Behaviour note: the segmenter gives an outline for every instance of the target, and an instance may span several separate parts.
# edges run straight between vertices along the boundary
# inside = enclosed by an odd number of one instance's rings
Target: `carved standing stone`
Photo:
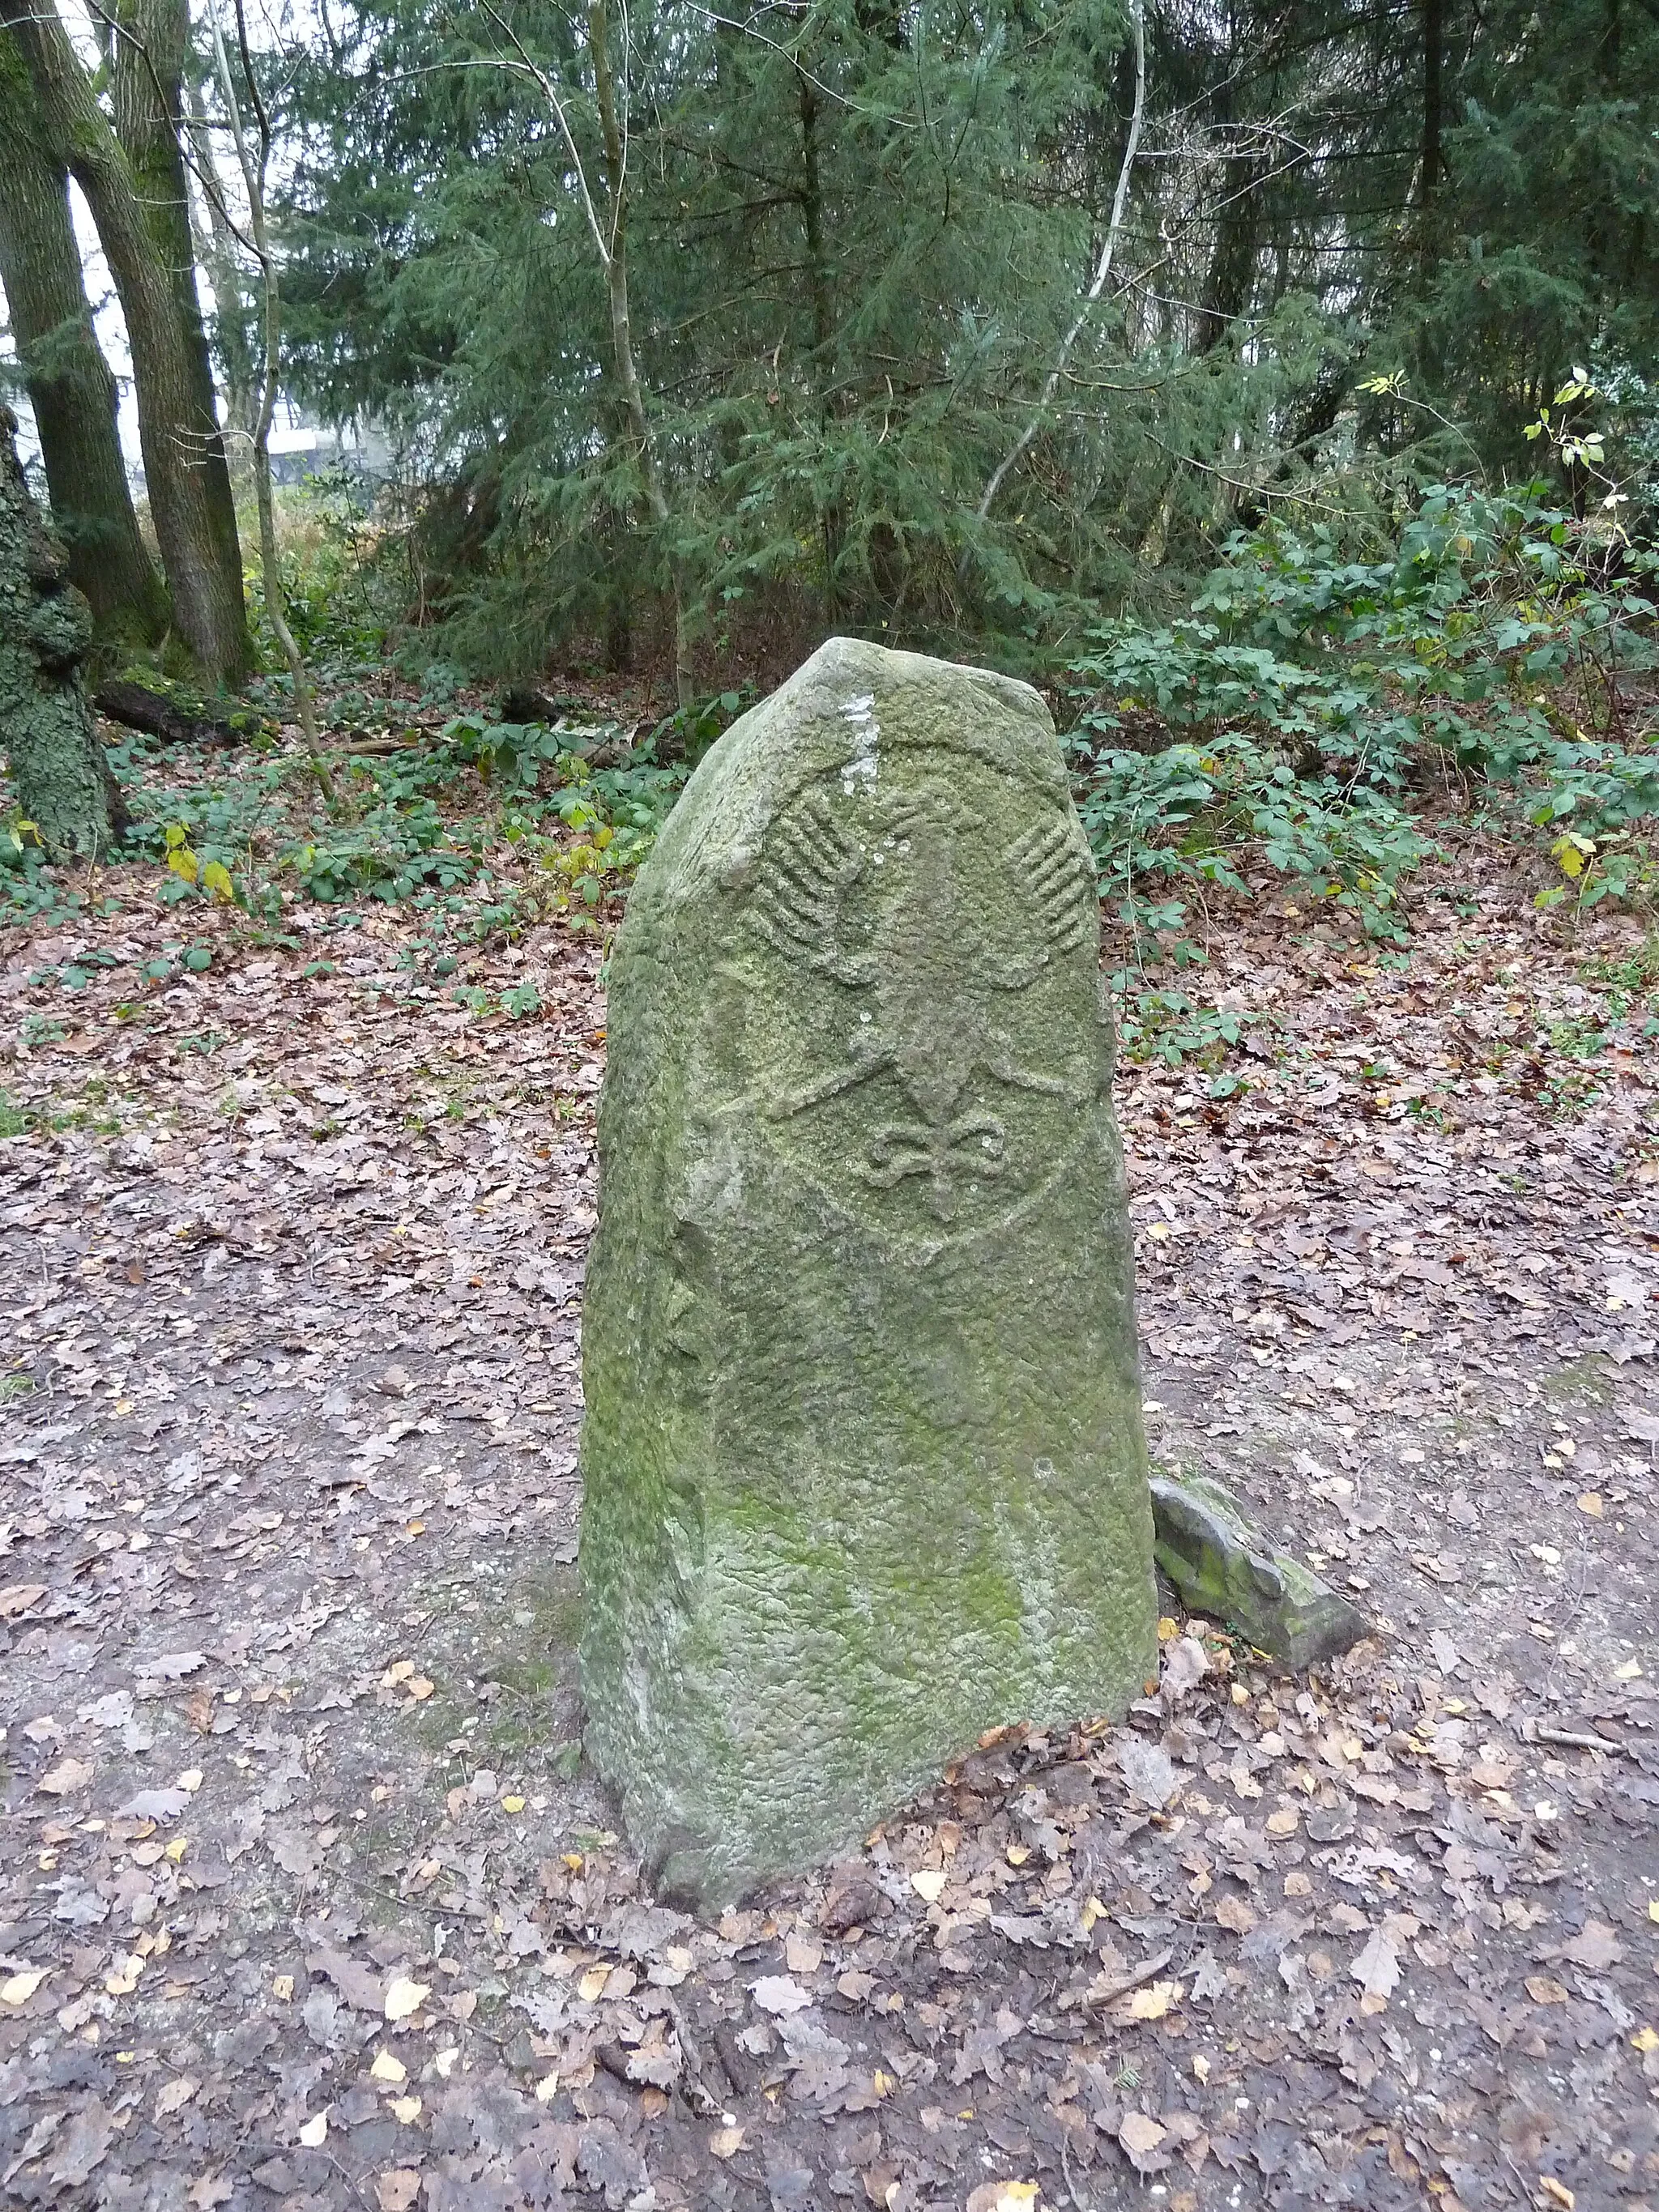
[[[837,639],[724,737],[694,776],[635,889],[611,961],[609,1065],[600,1115],[600,1216],[586,1303],[582,1662],[590,1745],[664,1891],[711,1905],[849,1843],[994,1725],[1120,1711],[1156,1665],[1156,1607],[1121,1156],[1109,1100],[1112,1036],[1101,983],[1094,875],[1047,711],[1033,690],[1001,677]]]

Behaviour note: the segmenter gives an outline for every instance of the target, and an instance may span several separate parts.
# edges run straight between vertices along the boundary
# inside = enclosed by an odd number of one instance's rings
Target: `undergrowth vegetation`
[[[1655,746],[1652,557],[1635,552],[1597,509],[1587,520],[1535,484],[1502,495],[1435,485],[1360,557],[1332,526],[1273,521],[1237,536],[1182,616],[1155,624],[1131,614],[1097,624],[1049,672],[1048,684],[1121,961],[1115,975],[1125,1052],[1207,1068],[1219,1096],[1243,1080],[1227,1058],[1243,1040],[1244,1018],[1202,1002],[1206,939],[1229,904],[1277,884],[1308,914],[1330,915],[1385,958],[1409,939],[1411,879],[1453,828],[1504,839],[1534,872],[1536,903],[1571,913],[1609,900],[1644,911],[1659,884],[1659,751]],[[422,957],[441,978],[458,966],[453,947],[548,921],[604,932],[697,760],[748,701],[732,691],[633,728],[571,696],[551,718],[514,721],[488,711],[443,661],[402,670],[390,660],[380,547],[349,501],[325,483],[289,534],[293,603],[326,706],[325,769],[284,739],[285,678],[260,678],[241,744],[191,756],[128,733],[109,755],[132,818],[129,854],[152,864],[158,896],[181,910],[231,905],[270,932],[295,903],[405,902],[422,915]],[[65,918],[107,893],[109,879],[46,870],[16,811],[0,838],[6,918]],[[181,928],[180,961],[207,958]]]

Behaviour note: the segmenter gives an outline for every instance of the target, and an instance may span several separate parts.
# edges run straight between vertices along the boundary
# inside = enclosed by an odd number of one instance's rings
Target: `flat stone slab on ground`
[[[1152,1489],[1157,1535],[1156,1559],[1188,1608],[1243,1632],[1255,1648],[1298,1672],[1352,1648],[1370,1628],[1364,1613],[1304,1564],[1273,1547],[1249,1521],[1230,1490],[1207,1478],[1154,1479]]]
[[[1120,1148],[1109,1102],[1112,1036],[1100,977],[1095,876],[1048,714],[1036,693],[1006,678],[836,640],[725,736],[695,776],[636,888],[611,962],[608,1074],[600,1118],[601,1214],[585,1310],[584,1683],[591,1747],[665,1892],[712,1905],[851,1842],[993,1726],[1120,1711],[1157,1665],[1152,1543]]]

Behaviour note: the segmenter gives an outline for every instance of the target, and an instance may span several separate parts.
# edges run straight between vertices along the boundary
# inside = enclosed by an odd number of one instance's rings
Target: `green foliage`
[[[1254,1017],[1246,1013],[1203,1006],[1177,988],[1139,987],[1145,980],[1127,969],[1113,975],[1120,1048],[1125,1058],[1136,1062],[1158,1060],[1174,1068],[1191,1060],[1212,1073],[1210,1096],[1227,1097],[1243,1086],[1243,1076],[1221,1066],[1225,1054],[1240,1044]]]
[[[366,898],[429,905],[465,933],[513,926],[540,909],[591,916],[623,890],[648,850],[689,771],[684,763],[659,763],[653,740],[630,749],[619,726],[515,725],[463,714],[382,756],[336,756],[337,810],[320,806],[307,765],[295,756],[219,755],[210,763],[188,763],[136,738],[111,751],[135,820],[130,848],[163,869],[159,895],[173,905],[234,900],[251,913],[275,916],[295,896],[330,903]],[[194,765],[212,773],[176,781],[178,769]]]
[[[1103,895],[1142,936],[1182,927],[1188,898],[1210,887],[1241,892],[1253,867],[1289,878],[1303,895],[1347,911],[1373,937],[1399,937],[1401,882],[1435,848],[1421,821],[1420,791],[1450,773],[1492,817],[1553,831],[1550,849],[1583,902],[1633,896],[1653,879],[1641,824],[1659,815],[1659,751],[1628,727],[1628,675],[1653,665],[1644,560],[1610,574],[1594,532],[1534,485],[1500,498],[1435,485],[1370,560],[1345,558],[1332,533],[1274,524],[1230,541],[1226,559],[1194,596],[1191,614],[1153,628],[1131,616],[1098,627],[1066,672],[1080,809],[1099,862]],[[1550,711],[1555,688],[1570,675],[1601,729],[1558,731]],[[1165,743],[1130,747],[1150,724]]]
[[[402,614],[443,623],[441,650],[479,671],[538,670],[552,645],[609,640],[625,663],[629,622],[653,629],[671,562],[684,578],[709,651],[765,631],[773,611],[894,641],[975,641],[1000,663],[1029,665],[1105,604],[1175,607],[1235,531],[1270,512],[1389,523],[1401,487],[1455,469],[1492,484],[1538,464],[1522,434],[1552,393],[1551,482],[1575,499],[1598,453],[1641,507],[1659,468],[1659,406],[1644,374],[1658,344],[1659,15],[1596,0],[1444,0],[1437,151],[1427,136],[1424,10],[1316,7],[1306,0],[1148,8],[1148,153],[1132,171],[1111,285],[1077,323],[1115,189],[1133,77],[1122,0],[1059,0],[949,15],[850,0],[806,0],[775,21],[643,0],[615,40],[630,125],[629,237],[634,336],[670,508],[653,520],[618,396],[605,286],[583,213],[574,151],[600,191],[592,69],[581,16],[471,0],[435,14],[407,0],[348,0],[323,44],[287,52],[270,76],[289,131],[290,380],[334,418],[376,416],[426,476],[377,544]],[[1401,733],[1301,684],[1280,704],[1327,742],[1365,721],[1367,776]],[[1036,432],[989,512],[981,503],[993,470],[1029,425]],[[1065,375],[1045,405],[1045,378],[1075,326]]]

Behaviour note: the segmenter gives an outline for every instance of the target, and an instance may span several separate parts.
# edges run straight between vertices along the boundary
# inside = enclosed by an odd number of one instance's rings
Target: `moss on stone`
[[[1369,1631],[1365,1615],[1303,1563],[1273,1547],[1249,1519],[1237,1498],[1218,1482],[1186,1473],[1178,1480],[1159,1479],[1151,1484],[1157,1532],[1157,1560],[1188,1608],[1243,1632],[1255,1648],[1299,1670],[1349,1648]]]

